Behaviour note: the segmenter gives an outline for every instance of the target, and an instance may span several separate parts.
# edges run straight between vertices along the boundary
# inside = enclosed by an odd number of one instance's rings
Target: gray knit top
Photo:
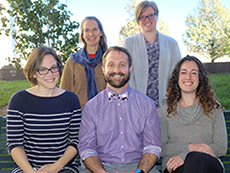
[[[162,150],[161,157],[163,157],[162,165],[163,171],[165,168],[165,166],[169,158],[173,156],[178,155],[184,160],[185,160],[186,155],[190,152],[188,148],[188,143],[205,143],[211,147],[217,157],[224,156],[227,151],[227,137],[225,121],[224,117],[223,112],[216,108],[209,117],[203,113],[203,109],[199,105],[198,103],[188,107],[181,107],[179,103],[177,105],[177,115],[170,115],[167,118],[167,104],[163,105],[160,109],[159,114],[161,121],[161,134]]]

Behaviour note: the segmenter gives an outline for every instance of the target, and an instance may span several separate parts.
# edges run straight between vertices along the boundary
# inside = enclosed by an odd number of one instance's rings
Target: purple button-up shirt
[[[130,163],[139,162],[145,152],[154,154],[160,158],[161,149],[160,130],[160,120],[157,113],[154,101],[142,93],[128,86],[121,94],[127,92],[128,94],[128,100],[116,99],[109,103],[108,92],[111,91],[108,87],[88,102],[85,106],[82,114],[82,118],[79,133],[79,143],[78,148],[82,161],[91,156],[98,156],[102,162],[115,163]]]

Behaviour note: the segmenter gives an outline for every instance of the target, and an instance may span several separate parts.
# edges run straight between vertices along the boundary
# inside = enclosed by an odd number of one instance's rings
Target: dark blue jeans
[[[218,159],[215,158],[210,155],[204,153],[198,152],[190,152],[186,157],[183,165],[177,168],[173,173],[223,173],[223,168],[219,162]],[[165,168],[164,173],[168,173],[168,170],[166,169]]]

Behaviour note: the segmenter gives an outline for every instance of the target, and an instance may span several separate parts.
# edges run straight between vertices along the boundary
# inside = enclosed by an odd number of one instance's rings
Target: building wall
[[[203,63],[204,66],[207,72],[211,74],[222,73],[230,73],[230,62],[217,62],[213,63]]]
[[[8,81],[19,80],[24,80],[27,78],[24,75],[22,70],[15,70],[14,71],[13,66],[5,66],[1,69],[0,70],[0,80]]]

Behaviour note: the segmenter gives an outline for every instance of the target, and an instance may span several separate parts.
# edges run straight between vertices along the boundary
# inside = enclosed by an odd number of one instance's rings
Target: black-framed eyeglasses
[[[155,18],[156,15],[157,17],[157,13],[152,13],[146,16],[143,15],[139,17],[139,20],[144,21],[148,18],[149,20]]]
[[[37,72],[41,75],[45,75],[49,73],[50,70],[53,74],[54,73],[59,72],[61,67],[59,66],[55,66],[53,67],[49,68],[51,69],[44,68],[38,69]]]

